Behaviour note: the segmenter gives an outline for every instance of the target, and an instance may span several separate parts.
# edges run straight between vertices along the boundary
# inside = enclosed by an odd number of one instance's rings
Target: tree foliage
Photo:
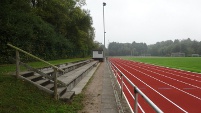
[[[114,56],[129,56],[127,55],[138,56],[150,55],[155,56],[171,56],[172,53],[184,53],[187,55],[185,56],[190,56],[193,54],[197,54],[201,55],[201,42],[195,41],[197,40],[191,40],[189,37],[188,39],[178,40],[179,39],[173,40],[175,41],[170,40],[159,42],[155,43],[157,44],[148,45],[148,47],[146,43],[135,43],[137,42],[129,43],[118,43],[114,42],[110,43],[108,48],[109,54],[109,55]]]
[[[140,55],[148,53],[147,52],[147,45],[144,43],[135,43],[137,42],[129,43],[121,43],[113,42],[111,43],[110,43],[108,47],[109,55],[112,56],[126,56],[131,55],[136,56]]]
[[[148,53],[152,54],[154,56],[171,56],[171,53],[185,53],[187,57],[188,56],[191,56],[193,54],[200,54],[201,56],[201,42],[199,42],[195,40],[192,41],[189,37],[188,39],[178,40],[179,39],[173,40],[175,41],[170,40],[159,42],[155,43],[157,44],[149,45],[148,48]]]
[[[1,57],[0,63],[8,63],[8,56],[14,56],[14,51],[5,44],[10,43],[15,45],[29,52],[46,60],[63,58],[80,57],[84,57],[90,55],[93,48],[96,47],[96,43],[94,41],[94,29],[92,26],[93,22],[89,11],[82,9],[81,6],[85,4],[85,0],[16,0],[1,0],[0,13],[0,44],[1,42],[0,49],[1,47],[0,53]],[[27,60],[31,60],[22,55],[21,57]]]

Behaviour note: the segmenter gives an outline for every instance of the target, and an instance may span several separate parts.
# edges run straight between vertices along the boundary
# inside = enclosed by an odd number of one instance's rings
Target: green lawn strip
[[[31,84],[19,79],[17,79],[13,76],[9,75],[8,72],[12,72],[15,71],[15,66],[14,64],[10,65],[11,64],[7,65],[1,65],[0,68],[1,73],[0,74],[0,113],[77,113],[77,111],[83,108],[83,106],[81,102],[83,98],[83,94],[76,95],[71,103],[67,103],[60,101],[55,101],[51,96],[44,92],[39,90],[38,88]],[[64,60],[48,61],[54,65],[68,62],[72,62],[80,60],[85,60],[83,59],[66,59],[68,60]],[[47,66],[38,62],[31,62],[33,63],[27,63],[37,68],[45,66]]]
[[[180,69],[188,71],[196,72],[201,73],[201,58],[199,57],[123,57],[124,59],[136,61],[141,62],[152,64],[163,66],[174,68]]]
[[[75,113],[79,110],[82,109],[83,105],[79,102],[81,102],[83,97],[82,94],[78,95],[76,95],[73,99],[72,103],[68,103],[68,104],[61,101],[55,101],[51,96],[44,92],[39,90],[38,88],[31,84],[22,80],[16,80],[16,78],[12,76],[5,75],[1,75],[0,82],[0,90],[1,88],[0,95],[1,99],[0,100],[0,112],[3,113]]]

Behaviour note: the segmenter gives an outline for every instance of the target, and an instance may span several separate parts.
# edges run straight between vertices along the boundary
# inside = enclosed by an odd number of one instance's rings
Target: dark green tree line
[[[108,47],[108,51],[110,56],[130,56],[130,55],[134,56],[138,56],[144,54],[148,53],[147,52],[147,45],[144,43],[135,43],[137,42],[129,43],[121,43],[114,42],[110,43]]]
[[[94,35],[94,29],[92,26],[93,22],[89,11],[82,9],[81,6],[85,4],[84,0],[1,0],[0,10],[0,49],[0,63],[8,63],[8,56],[14,56],[14,51],[5,44],[10,43],[15,45],[33,54],[46,60],[65,58],[79,57],[83,57],[87,56],[91,54],[91,50],[98,45],[94,42],[95,33]],[[31,60],[23,55],[21,57],[27,60]]]
[[[171,56],[171,53],[185,53],[186,56],[191,56],[193,54],[197,54],[201,55],[201,42],[195,40],[191,40],[189,37],[188,39],[178,40],[179,39],[173,40],[175,41],[170,40],[159,42],[155,43],[157,44],[149,45],[148,48],[148,53],[149,53],[154,56]]]
[[[186,56],[190,56],[193,54],[197,54],[201,55],[201,42],[195,40],[191,40],[189,37],[188,39],[178,40],[179,39],[173,40],[175,41],[170,40],[159,42],[155,43],[157,44],[148,45],[148,47],[146,43],[138,43],[134,42],[130,43],[120,43],[114,42],[110,43],[108,47],[109,55],[112,56],[129,56],[127,55],[136,56],[144,56],[148,55],[155,56],[171,56],[172,53],[185,53]]]

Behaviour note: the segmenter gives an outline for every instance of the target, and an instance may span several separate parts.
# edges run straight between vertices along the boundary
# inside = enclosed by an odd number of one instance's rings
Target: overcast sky
[[[201,41],[201,0],[86,0],[87,5],[83,7],[89,10],[93,20],[93,26],[95,29],[95,36],[96,34],[95,40],[103,44],[104,43],[103,23],[103,1],[107,4],[104,8],[105,10],[105,15],[106,37],[106,47],[108,44],[108,42],[112,42],[131,43],[134,41],[139,43],[141,42],[149,44],[147,45],[154,44],[157,42],[169,40],[181,39],[185,39],[190,38],[193,40]]]

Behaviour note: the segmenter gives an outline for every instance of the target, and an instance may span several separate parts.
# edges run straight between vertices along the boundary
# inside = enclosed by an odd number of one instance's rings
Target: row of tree
[[[85,3],[85,0],[1,0],[0,13],[0,59],[0,63],[8,63],[8,56],[14,56],[14,51],[5,44],[10,43],[23,49],[31,53],[46,60],[65,58],[78,57],[83,57],[87,56],[91,54],[91,49],[98,47],[98,44],[94,42],[94,36],[95,38],[94,29],[92,26],[93,22],[89,11],[81,8]],[[31,60],[29,58],[22,56],[21,57],[27,60]]]
[[[135,43],[137,42],[129,43],[121,43],[113,42],[109,44],[108,49],[108,54],[111,56],[126,56],[128,55],[137,56],[147,53],[148,48],[146,43]]]
[[[157,44],[148,45],[145,43],[135,43],[137,42],[129,43],[121,43],[113,42],[109,44],[108,49],[108,54],[111,56],[129,56],[127,55],[136,56],[171,56],[172,53],[184,53],[186,57],[187,56],[191,56],[193,54],[197,54],[201,55],[201,41],[191,40],[189,37],[188,39],[178,40],[179,39],[173,40],[175,41],[170,40],[159,42],[155,43]]]

